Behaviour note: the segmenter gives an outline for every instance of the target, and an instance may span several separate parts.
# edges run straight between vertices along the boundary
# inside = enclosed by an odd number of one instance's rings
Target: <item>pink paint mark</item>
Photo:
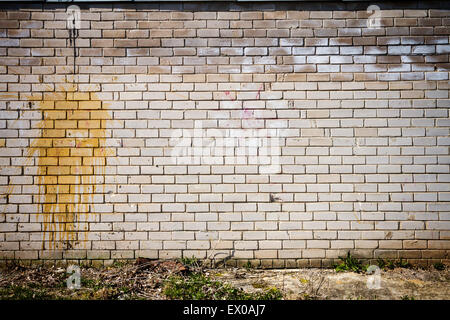
[[[228,96],[232,95],[231,94],[230,91],[225,91],[225,95]],[[234,101],[238,98],[235,97],[231,97],[231,100]]]
[[[248,118],[252,118],[253,116],[253,112],[252,110],[244,109],[243,112],[243,118],[248,119]]]
[[[264,84],[261,84],[261,85],[256,96],[256,99],[259,99],[260,97],[261,90],[264,88]]]

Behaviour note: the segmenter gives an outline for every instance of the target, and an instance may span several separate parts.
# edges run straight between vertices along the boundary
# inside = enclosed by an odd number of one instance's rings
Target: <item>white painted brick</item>
[[[0,103],[0,191],[5,197],[0,197],[0,258],[85,259],[104,260],[143,257],[158,259],[196,256],[203,259],[218,252],[226,257],[235,249],[234,258],[253,259],[312,259],[336,258],[351,249],[361,256],[398,256],[399,250],[411,249],[427,259],[437,252],[448,249],[449,230],[450,170],[447,72],[442,66],[449,46],[442,37],[428,36],[435,42],[425,45],[407,36],[414,30],[392,23],[405,37],[385,37],[369,32],[377,45],[345,45],[327,34],[361,36],[360,28],[344,28],[346,21],[337,19],[343,28],[331,27],[323,30],[300,28],[298,12],[280,10],[276,20],[237,19],[246,12],[194,12],[187,16],[196,18],[181,29],[171,29],[170,25],[177,22],[175,13],[161,12],[168,27],[152,32],[149,38],[126,38],[140,48],[123,50],[127,56],[112,56],[111,49],[103,48],[100,56],[89,58],[80,66],[78,92],[68,92],[66,101],[80,101],[86,116],[68,111],[52,94],[65,95],[64,90],[56,85],[65,81],[63,67],[50,59],[56,48],[20,48],[22,39],[4,38],[9,47],[3,54],[9,62],[27,62],[29,53],[39,63],[30,67],[9,65],[1,70],[0,91],[11,96]],[[64,137],[93,138],[99,147],[71,148],[69,152],[86,154],[73,159],[60,157],[60,162],[80,162],[95,175],[82,174],[86,186],[84,203],[77,206],[77,229],[87,231],[84,249],[61,252],[39,251],[51,243],[44,240],[42,212],[43,192],[38,163],[49,160],[48,172],[70,169],[51,157],[35,153],[28,158],[29,149],[43,134]],[[271,128],[279,143],[277,162],[281,172],[265,173],[257,155],[235,156],[245,151],[245,139],[240,136],[228,157],[219,147],[213,157],[173,158],[172,152],[177,143],[173,136],[177,131],[191,134],[209,133],[216,129],[229,136]],[[60,184],[63,174],[55,173],[57,181],[46,186],[61,198],[79,189],[79,183]],[[45,151],[49,153],[66,152],[56,145],[66,142],[50,136]],[[426,23],[428,10],[404,10],[394,14],[421,18]],[[127,22],[140,24],[157,23],[145,14],[145,21],[133,18]],[[329,20],[316,16],[311,23],[320,27]],[[97,16],[109,22],[115,10]],[[273,24],[263,37],[255,36],[268,24]],[[186,148],[191,151],[212,151],[205,146]],[[398,57],[396,64],[381,57],[386,54]],[[24,94],[31,91],[34,97],[29,105]],[[162,39],[162,48],[153,48],[155,39]],[[435,30],[442,28],[444,20],[436,19]],[[115,51],[123,51],[116,43],[126,39],[115,39]],[[220,135],[210,140],[220,147]],[[101,147],[112,153],[103,159]],[[102,165],[90,165],[93,155]],[[218,24],[233,27],[229,30],[217,28]],[[292,28],[294,38],[290,38],[286,28]],[[89,93],[89,102],[84,101],[83,93]],[[49,128],[41,129],[43,119]],[[92,24],[92,33],[100,34]],[[46,106],[38,105],[41,97]],[[304,11],[313,17],[318,13]],[[90,124],[96,128],[82,129]]]

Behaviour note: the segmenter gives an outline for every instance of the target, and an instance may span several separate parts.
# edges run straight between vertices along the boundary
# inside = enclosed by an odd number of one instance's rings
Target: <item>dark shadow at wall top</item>
[[[0,9],[43,9],[48,10],[64,8],[74,3],[82,8],[108,8],[146,10],[171,11],[244,11],[272,11],[283,10],[328,11],[365,11],[369,5],[375,5],[379,6],[381,10],[400,9],[450,9],[450,1],[405,1],[401,0],[397,1],[270,1],[264,0],[242,1],[133,1],[114,1],[110,2],[100,1],[89,1],[85,2],[81,1],[58,2],[32,1],[17,2],[0,0]]]

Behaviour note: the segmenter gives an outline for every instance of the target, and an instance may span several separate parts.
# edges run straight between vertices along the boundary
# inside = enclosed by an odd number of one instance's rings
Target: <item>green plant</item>
[[[301,300],[314,300],[314,298],[309,295],[310,294],[304,293],[301,298],[303,299]]]
[[[264,281],[259,281],[255,282],[251,284],[253,288],[265,288],[267,287],[267,283]]]
[[[384,259],[380,258],[377,259],[377,264],[380,269],[384,269],[387,265],[386,261]]]
[[[281,292],[278,288],[273,287],[260,293],[257,293],[257,299],[255,300],[280,300],[284,297],[283,296]]]
[[[204,268],[204,262],[201,261],[197,258],[193,256],[190,258],[186,257],[179,259],[180,263],[181,263],[187,268],[189,272],[201,272]]]
[[[391,269],[391,270],[395,268],[396,267],[395,262],[389,259],[386,262],[386,268]]]
[[[43,288],[32,286],[23,286],[11,285],[11,286],[0,288],[0,300],[46,300],[55,299],[56,297],[49,293]]]
[[[435,264],[433,265],[435,269],[441,271],[445,269],[445,265],[441,262],[435,262],[437,263],[433,263]]]
[[[220,281],[214,280],[201,273],[192,273],[185,277],[174,275],[169,277],[164,286],[164,293],[169,299],[190,300],[277,300],[282,298],[281,292],[276,288],[272,288],[256,293],[249,293],[240,288],[236,288],[229,284]]]
[[[112,286],[108,284],[104,282],[103,282],[99,279],[91,279],[83,277],[81,279],[81,286],[84,288],[90,288],[96,291],[101,290],[99,289],[106,288],[110,287]]]
[[[411,264],[405,260],[404,261],[402,257],[398,262],[395,263],[396,266],[400,268],[410,268],[411,266]]]
[[[346,256],[347,257],[339,257],[339,259],[343,262],[334,266],[335,270],[338,272],[350,271],[358,273],[365,271],[367,268],[367,266],[362,264],[359,260],[351,256],[350,252],[348,252]]]
[[[400,260],[396,261],[388,259],[385,260],[381,258],[378,258],[377,261],[377,265],[382,269],[389,269],[391,270],[396,268],[411,268],[412,266],[411,264],[402,258]]]
[[[197,266],[199,264],[199,260],[193,256],[191,258],[185,257],[181,258],[180,261],[183,265],[188,266]]]
[[[131,292],[131,289],[129,287],[123,286],[119,288],[119,291],[124,294],[127,294]]]
[[[411,296],[405,295],[401,297],[401,300],[415,300],[414,296]]]
[[[130,262],[125,260],[116,260],[112,263],[111,267],[116,268],[121,268],[126,266],[131,263]]]
[[[250,261],[247,261],[245,265],[244,264],[244,268],[248,270],[252,268],[253,267]]]

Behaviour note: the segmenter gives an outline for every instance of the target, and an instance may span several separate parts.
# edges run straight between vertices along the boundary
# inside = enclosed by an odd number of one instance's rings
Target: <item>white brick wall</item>
[[[216,4],[211,11],[197,10],[197,4],[158,5],[161,11],[148,10],[145,4],[120,10],[112,6],[87,5],[81,10],[83,25],[78,38],[75,76],[72,51],[64,29],[43,29],[41,21],[56,20],[65,26],[65,12],[49,7],[23,10],[6,6],[0,9],[0,259],[82,260],[105,261],[143,257],[159,259],[195,256],[202,259],[225,258],[264,260],[264,265],[298,265],[326,263],[349,250],[363,258],[389,257],[431,261],[449,259],[450,197],[449,45],[448,10],[393,10],[376,32],[365,26],[366,11],[323,11],[328,18],[315,17],[315,10],[295,11],[280,3],[268,4],[271,10],[230,8],[234,4]],[[93,29],[93,21],[109,22],[104,29]],[[19,34],[20,29],[30,30],[29,37]],[[409,26],[392,33],[397,26]]]

